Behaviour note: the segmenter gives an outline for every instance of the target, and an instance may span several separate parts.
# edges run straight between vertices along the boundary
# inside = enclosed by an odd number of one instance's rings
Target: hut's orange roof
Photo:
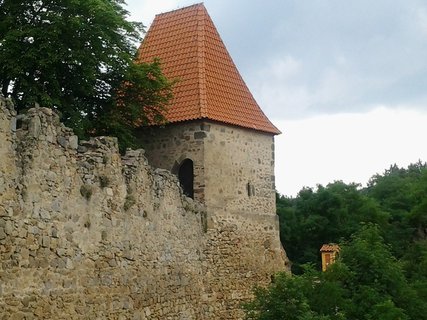
[[[322,252],[338,252],[340,251],[340,247],[336,244],[323,244],[320,250]]]
[[[239,73],[217,31],[203,4],[196,4],[191,6],[165,13],[156,16],[139,49],[138,62],[150,62],[155,58],[159,58],[165,75],[170,79],[177,79],[178,81],[174,88],[174,98],[166,114],[166,118],[170,123],[199,119],[208,119],[274,134],[281,133],[269,120],[262,111],[253,97]]]

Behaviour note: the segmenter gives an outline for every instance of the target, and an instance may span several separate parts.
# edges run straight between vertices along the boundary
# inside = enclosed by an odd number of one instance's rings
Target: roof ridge
[[[159,16],[171,14],[175,14],[179,12],[180,11],[185,11],[190,10],[197,7],[204,7],[204,3],[202,2],[198,3],[195,3],[195,4],[183,7],[173,10],[168,11],[155,14],[155,18]]]
[[[206,50],[205,44],[206,30],[206,16],[208,12],[202,12],[207,10],[203,6],[199,6],[197,12],[197,36],[198,72],[199,73],[198,82],[199,96],[200,98],[199,103],[200,111],[200,115],[202,118],[208,116],[207,105],[207,97],[206,74],[206,56],[205,58]]]

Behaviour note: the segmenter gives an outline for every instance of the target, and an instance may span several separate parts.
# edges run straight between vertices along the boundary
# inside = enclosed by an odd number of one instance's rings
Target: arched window
[[[189,159],[186,159],[182,161],[180,166],[178,170],[178,178],[181,186],[185,195],[189,197],[194,199],[194,174],[193,161]]]

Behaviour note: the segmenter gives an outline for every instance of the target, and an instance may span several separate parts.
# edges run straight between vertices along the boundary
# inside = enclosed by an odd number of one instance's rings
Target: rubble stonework
[[[237,126],[233,126],[208,120],[196,120],[177,124],[170,124],[163,127],[148,127],[141,131],[141,142],[146,148],[148,160],[152,165],[174,171],[184,159],[188,158],[194,161],[194,198],[204,202],[209,212],[225,211],[230,212],[248,212],[275,217],[274,145],[274,135]]]
[[[52,110],[44,108],[30,109],[25,116],[17,115],[11,103],[0,97],[0,319],[241,319],[240,304],[250,297],[254,284],[267,284],[272,273],[284,269],[286,258],[279,242],[278,223],[275,217],[246,211],[235,214],[220,212],[207,212],[204,206],[183,195],[176,177],[166,170],[150,168],[143,150],[130,150],[123,156],[119,155],[116,138],[100,137],[80,142],[71,130],[60,123],[59,118]]]

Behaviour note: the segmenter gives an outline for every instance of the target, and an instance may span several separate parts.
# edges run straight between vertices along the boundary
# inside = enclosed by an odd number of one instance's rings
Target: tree
[[[388,215],[380,209],[377,202],[361,192],[357,184],[346,184],[341,181],[337,181],[324,187],[320,184],[315,191],[308,188],[302,189],[295,199],[277,197],[277,211],[280,220],[281,238],[288,255],[293,263],[293,272],[301,273],[300,264],[315,263],[320,267],[320,259],[319,250],[324,243],[338,242],[342,239],[349,239],[350,235],[360,229],[362,222],[373,222],[382,225],[387,225]]]
[[[364,319],[427,319],[427,304],[421,293],[416,291],[406,276],[401,262],[393,256],[390,246],[386,244],[378,227],[373,225],[367,225],[354,235],[349,243],[343,246],[341,253],[340,260],[349,270],[353,276],[343,283],[349,290],[351,294],[352,306],[347,313],[350,318],[358,317]]]
[[[255,299],[244,306],[247,320],[277,320],[281,319],[286,320],[327,320],[331,318],[320,316],[313,312],[310,308],[307,297],[305,295],[306,287],[308,283],[304,277],[293,277],[285,273],[280,273],[275,276],[274,282],[270,285],[268,289],[260,288],[254,290]]]
[[[413,240],[419,238],[424,239],[427,234],[427,203],[425,195],[427,191],[427,163],[418,162],[411,164],[406,168],[400,168],[395,165],[392,166],[381,175],[376,175],[372,177],[366,190],[366,194],[371,198],[379,202],[383,211],[387,211],[390,215],[390,224],[385,233],[387,242],[391,244],[394,254],[399,258],[403,257],[413,244]]]
[[[357,185],[334,182],[324,187],[319,185],[316,190],[308,188],[302,189],[296,198],[277,197],[277,210],[280,220],[281,240],[293,264],[293,272],[297,274],[291,280],[306,284],[299,286],[300,292],[294,299],[307,303],[310,314],[337,319],[382,319],[386,320],[405,319],[427,319],[427,199],[427,167],[425,163],[418,162],[402,169],[395,165],[381,175],[374,175],[366,189],[360,189]],[[319,249],[322,244],[329,242],[341,243],[340,258],[323,273],[306,267],[306,262],[315,265],[319,263]],[[259,297],[270,297],[271,286]],[[273,313],[274,304],[269,304],[269,312]],[[288,290],[286,294],[293,295],[292,291]],[[320,266],[316,265],[316,270],[320,270]]]
[[[103,133],[113,133],[119,135],[119,139],[129,145],[132,141],[132,128],[151,120],[163,120],[161,116],[171,96],[171,83],[163,75],[158,61],[148,64],[136,65],[133,61],[136,52],[135,43],[140,41],[143,29],[142,24],[126,21],[128,12],[123,8],[124,0],[0,0],[0,87],[4,96],[12,96],[19,112],[36,104],[56,109],[60,113],[65,124],[71,127],[81,136]]]
[[[245,307],[247,320],[294,319],[327,319],[340,320],[349,319],[372,320],[377,319],[388,320],[427,319],[427,304],[422,291],[418,292],[408,282],[401,264],[392,254],[389,247],[385,242],[378,227],[372,224],[367,224],[354,234],[349,241],[340,244],[342,249],[338,261],[332,265],[324,272],[317,271],[311,267],[304,266],[303,274],[294,276],[280,274],[267,289],[255,289],[255,298]],[[418,279],[422,282],[422,276],[418,273]]]

